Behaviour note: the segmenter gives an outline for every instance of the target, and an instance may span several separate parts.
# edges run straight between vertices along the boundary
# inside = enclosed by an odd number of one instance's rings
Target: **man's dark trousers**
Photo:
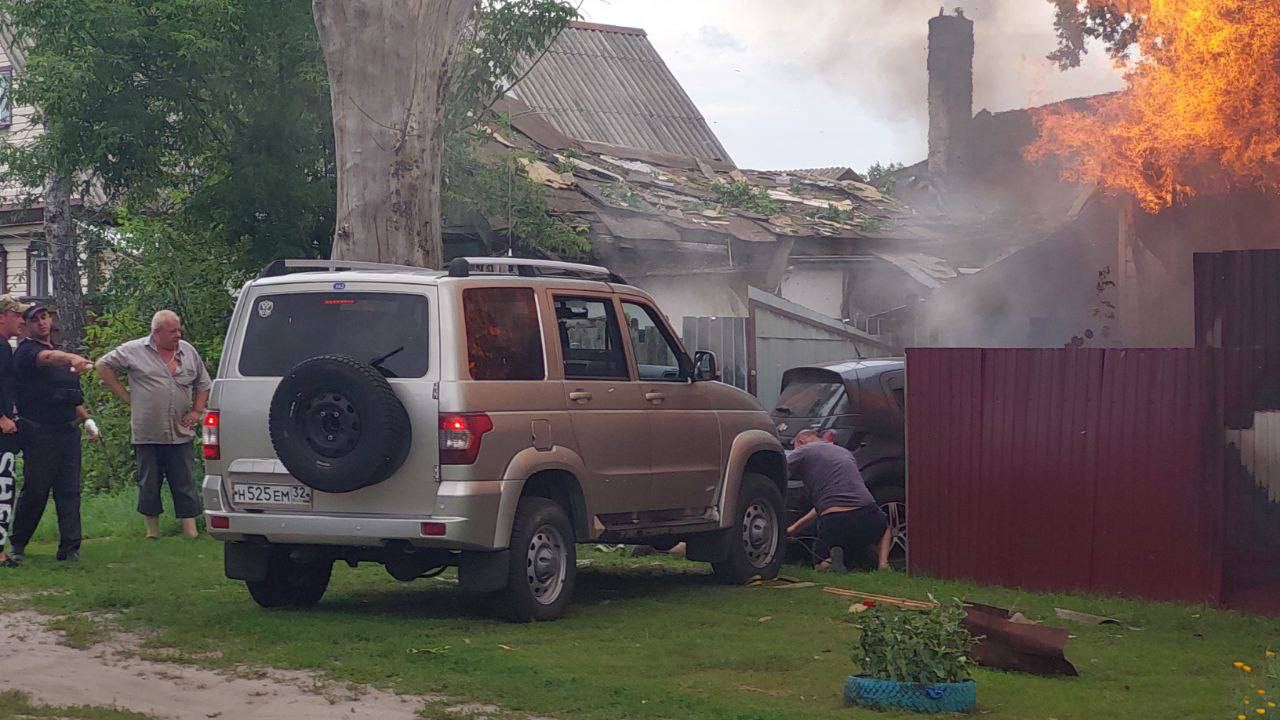
[[[20,436],[24,460],[23,485],[18,499],[11,541],[16,549],[24,549],[37,529],[51,492],[55,503],[60,539],[57,557],[62,559],[79,550],[81,542],[81,438],[78,426],[74,423],[53,425],[36,423],[20,418]]]

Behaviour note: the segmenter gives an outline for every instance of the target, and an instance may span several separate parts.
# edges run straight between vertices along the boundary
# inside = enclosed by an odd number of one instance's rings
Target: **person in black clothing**
[[[23,323],[22,315],[29,306],[21,303],[10,295],[0,296],[0,566],[8,567],[17,564],[7,555],[6,550],[16,494],[16,460],[20,449],[18,441],[14,397],[15,384],[13,379],[10,339],[18,335]]]
[[[81,448],[78,424],[89,419],[80,385],[80,374],[91,368],[93,363],[81,356],[59,350],[52,343],[52,319],[47,308],[37,304],[25,310],[26,338],[19,345],[13,357],[19,432],[24,458],[24,482],[18,501],[12,537],[12,557],[21,562],[27,544],[36,531],[51,492],[55,503],[60,536],[57,560],[78,561],[81,539],[80,499],[81,495]],[[98,437],[90,425],[90,441]]]

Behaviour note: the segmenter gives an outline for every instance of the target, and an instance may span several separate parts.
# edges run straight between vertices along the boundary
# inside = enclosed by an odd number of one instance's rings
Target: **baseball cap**
[[[35,302],[27,307],[23,313],[24,320],[30,321],[41,312],[48,312],[50,308],[38,302]]]
[[[0,313],[9,312],[24,313],[28,310],[30,306],[17,300],[14,296],[6,294],[7,295],[0,295]]]

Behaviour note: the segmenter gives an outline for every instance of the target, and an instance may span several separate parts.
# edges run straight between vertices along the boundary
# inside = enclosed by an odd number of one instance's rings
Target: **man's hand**
[[[193,409],[184,414],[181,420],[181,426],[192,431],[195,428],[200,420],[202,413]]]
[[[85,425],[90,443],[91,442],[98,442],[101,438],[100,432],[95,422],[90,418],[85,418]]]
[[[12,419],[5,416],[0,416],[0,433],[5,434],[15,434],[18,429],[16,424]]]
[[[90,371],[94,366],[92,362],[85,358],[77,355],[71,355],[71,367],[74,372],[79,373],[84,373]]]

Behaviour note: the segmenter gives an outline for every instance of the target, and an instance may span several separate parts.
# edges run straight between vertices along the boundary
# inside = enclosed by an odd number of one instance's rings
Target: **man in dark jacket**
[[[14,394],[15,388],[12,366],[12,351],[10,340],[18,335],[23,325],[22,315],[29,307],[9,295],[0,296],[0,568],[16,564],[6,552],[16,493],[16,462],[19,451]]]
[[[24,557],[26,545],[34,535],[52,492],[56,508],[60,537],[57,560],[78,561],[81,539],[80,501],[81,497],[81,446],[79,425],[89,420],[80,383],[80,375],[94,366],[88,359],[56,348],[52,342],[52,318],[47,308],[36,303],[24,312],[26,337],[19,345],[13,357],[19,432],[24,456],[24,484],[18,500],[12,539],[12,556],[19,561]],[[96,428],[89,423],[89,440],[97,440]]]

